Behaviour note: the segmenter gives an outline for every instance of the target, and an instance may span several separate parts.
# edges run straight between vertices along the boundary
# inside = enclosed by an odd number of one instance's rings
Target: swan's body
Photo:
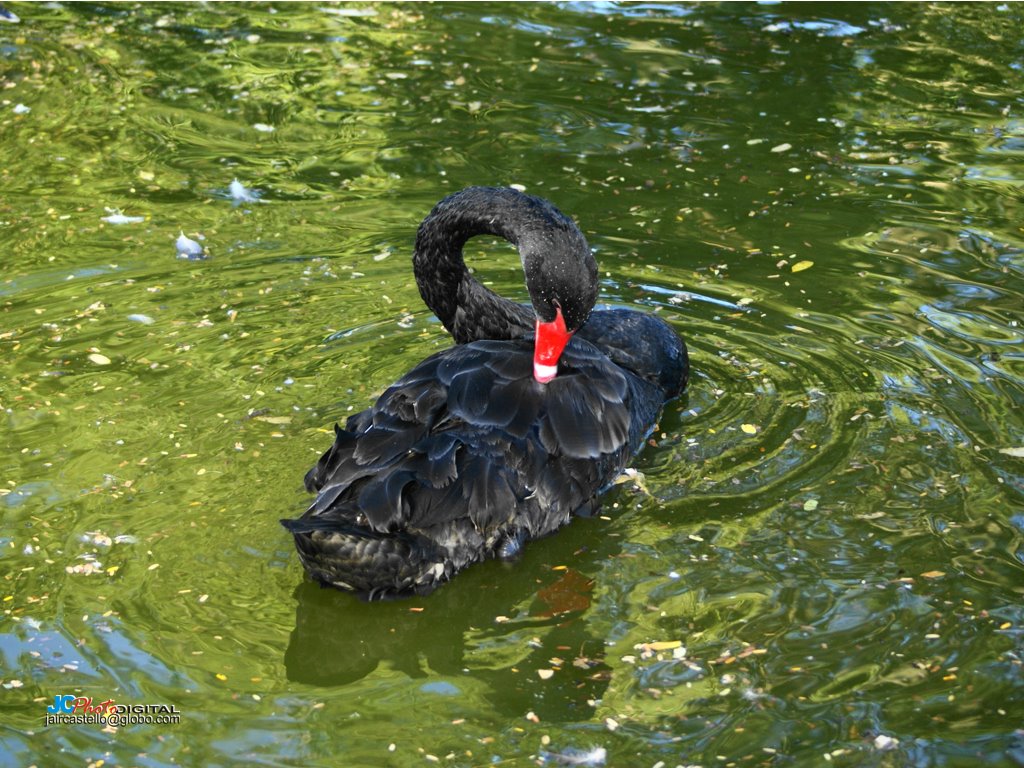
[[[336,442],[306,477],[306,488],[319,495],[300,520],[282,522],[294,534],[301,561],[316,581],[371,597],[430,592],[468,564],[493,556],[512,557],[526,541],[543,536],[597,506],[597,498],[641,446],[665,400],[681,392],[689,367],[684,343],[668,325],[652,315],[626,310],[590,312],[596,299],[596,264],[579,229],[548,202],[507,189],[470,188],[442,200],[420,226],[413,265],[422,296],[459,344],[426,359],[382,394],[375,404],[336,429]],[[462,260],[462,247],[468,238],[482,233],[499,234],[519,246],[535,311],[497,296],[471,277]],[[553,353],[542,337],[550,332],[557,337]]]

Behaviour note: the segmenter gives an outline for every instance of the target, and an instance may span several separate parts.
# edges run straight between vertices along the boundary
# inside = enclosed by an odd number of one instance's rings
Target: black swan
[[[574,222],[545,200],[507,188],[470,187],[439,201],[418,229],[413,260],[416,281],[424,301],[452,335],[457,345],[427,358],[385,391],[371,407],[349,418],[344,429],[335,425],[336,441],[305,477],[306,488],[318,496],[300,519],[281,521],[294,537],[301,562],[315,580],[371,599],[429,593],[466,566],[490,557],[513,558],[525,542],[554,532],[576,514],[591,514],[597,507],[599,494],[608,487],[648,436],[665,401],[683,391],[689,371],[685,343],[665,321],[646,313],[621,309],[592,311],[597,297],[597,266],[584,237]],[[499,235],[518,247],[533,308],[502,298],[478,282],[467,270],[461,250],[468,239],[481,234]]]

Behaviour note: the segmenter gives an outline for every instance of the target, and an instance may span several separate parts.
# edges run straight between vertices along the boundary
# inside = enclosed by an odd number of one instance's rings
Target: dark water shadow
[[[467,675],[488,685],[491,704],[502,712],[520,714],[533,709],[540,717],[565,718],[565,701],[584,703],[599,698],[607,685],[608,669],[603,663],[604,639],[594,633],[587,618],[593,601],[594,574],[600,570],[602,562],[621,553],[620,539],[606,537],[608,522],[581,518],[549,538],[531,543],[521,560],[512,564],[490,561],[472,567],[429,596],[386,602],[366,603],[353,596],[305,580],[295,589],[296,621],[284,658],[287,678],[292,682],[326,689],[351,684],[373,674],[380,666],[398,669],[413,679]],[[563,658],[559,674],[545,682],[540,696],[536,671],[552,667],[551,658]]]

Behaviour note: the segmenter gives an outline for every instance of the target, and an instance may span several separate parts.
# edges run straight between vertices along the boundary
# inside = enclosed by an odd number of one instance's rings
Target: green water
[[[607,766],[1024,766],[1024,6],[1013,4],[454,4],[7,4],[21,23],[0,23],[0,512],[0,766],[170,765],[523,766],[602,748]],[[529,546],[520,563],[476,566],[428,598],[372,605],[307,583],[279,517],[296,517],[308,502],[300,479],[332,439],[331,427],[449,339],[422,305],[411,277],[410,248],[417,223],[441,196],[470,184],[520,184],[578,218],[601,264],[603,302],[658,312],[688,338],[694,370],[688,395],[670,404],[651,445],[635,460],[649,494],[624,483],[608,495],[603,514]],[[59,693],[178,707],[178,725],[44,725],[46,708]],[[514,253],[484,240],[469,249],[480,274],[506,295],[526,299]],[[177,259],[178,233],[203,240],[209,259]],[[262,197],[235,205],[227,190],[234,178]],[[144,220],[116,225],[108,208]]]

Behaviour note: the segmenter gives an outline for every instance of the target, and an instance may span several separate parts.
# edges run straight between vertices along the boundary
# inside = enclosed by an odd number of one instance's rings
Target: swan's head
[[[581,232],[567,217],[561,217],[557,226],[526,234],[519,243],[529,293],[536,317],[534,363],[534,378],[541,383],[547,383],[557,376],[559,359],[572,336],[587,320],[596,302],[598,286],[596,262]]]

